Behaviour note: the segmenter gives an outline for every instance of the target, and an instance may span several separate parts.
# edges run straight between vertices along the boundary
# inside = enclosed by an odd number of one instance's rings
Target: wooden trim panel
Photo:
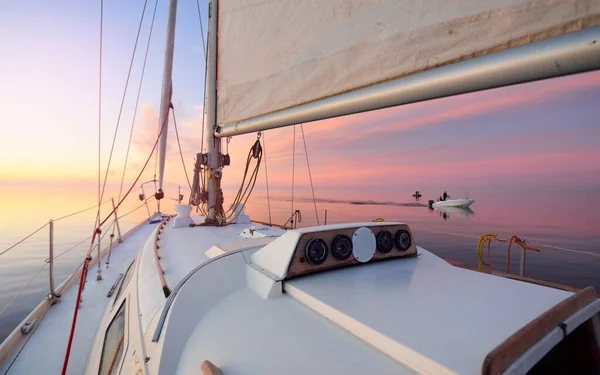
[[[353,234],[359,227],[337,229],[307,233],[303,234],[298,241],[287,272],[287,278],[299,276],[352,265],[362,264],[352,256],[345,260],[339,260],[332,256],[331,252],[332,242],[337,235],[344,234],[351,238]],[[417,249],[414,237],[407,224],[392,224],[380,226],[366,226],[372,230],[375,236],[380,232],[386,230],[390,232],[394,238],[396,232],[401,229],[408,231],[411,239],[411,245],[409,249],[405,251],[400,251],[395,244],[390,252],[386,253],[382,253],[376,250],[370,262],[393,258],[417,256]],[[329,252],[327,259],[322,264],[316,265],[309,263],[305,258],[305,249],[308,242],[314,238],[321,238],[328,244]]]
[[[487,375],[493,375],[500,374],[525,353],[530,348],[565,320],[574,314],[582,308],[596,300],[596,293],[593,287],[587,287],[556,305],[542,314],[538,317],[524,326],[491,351],[484,360],[482,367],[482,374]]]

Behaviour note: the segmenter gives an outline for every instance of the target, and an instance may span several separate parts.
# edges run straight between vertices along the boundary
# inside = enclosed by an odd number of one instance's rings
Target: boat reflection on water
[[[438,212],[441,217],[445,220],[447,220],[451,215],[460,216],[470,216],[474,214],[474,211],[469,208],[455,207],[438,207],[436,208],[432,208],[432,210],[434,210]]]

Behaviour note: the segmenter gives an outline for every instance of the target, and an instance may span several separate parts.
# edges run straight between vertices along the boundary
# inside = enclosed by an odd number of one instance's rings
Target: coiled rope
[[[257,135],[257,140],[250,149],[248,153],[243,178],[239,189],[230,208],[225,212],[226,216],[226,222],[233,223],[241,211],[237,209],[241,205],[245,205],[253,190],[257,179],[263,154],[263,150],[260,141],[261,134],[260,131]],[[257,159],[256,164],[250,176],[248,178],[248,173],[252,160],[253,159]],[[249,181],[246,181],[247,176]]]

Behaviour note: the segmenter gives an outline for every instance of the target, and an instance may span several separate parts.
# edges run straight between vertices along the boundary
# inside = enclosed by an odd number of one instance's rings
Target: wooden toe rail
[[[486,357],[483,363],[482,370],[482,374],[487,375],[493,375],[500,374],[506,370],[530,348],[544,337],[560,324],[570,317],[582,308],[596,300],[596,293],[593,287],[587,287],[556,305],[539,316],[520,329],[490,352]]]

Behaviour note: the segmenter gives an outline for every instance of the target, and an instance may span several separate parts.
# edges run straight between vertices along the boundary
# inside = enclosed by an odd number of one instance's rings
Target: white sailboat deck
[[[239,236],[245,229],[253,226],[249,223],[241,224],[232,224],[222,227],[202,226],[173,228],[171,223],[167,223],[160,235],[158,252],[160,256],[160,265],[164,273],[164,278],[169,289],[173,290],[186,275],[195,268],[223,252],[228,251],[236,247],[243,247],[249,240]],[[166,300],[164,293],[163,293],[154,259],[154,241],[151,237],[147,242],[140,257],[138,284],[138,289],[142,328],[144,334],[148,333],[152,321],[160,312]],[[279,236],[283,231],[269,228],[269,236]],[[274,237],[264,237],[258,244],[263,246],[274,239]],[[204,218],[195,216],[192,220],[196,223],[202,223]],[[217,247],[216,251],[209,251],[212,247]]]
[[[159,344],[160,348],[160,373],[196,374],[203,360],[210,360],[226,374],[303,374],[308,372],[333,374],[396,373],[450,373],[473,374],[480,373],[485,356],[516,331],[574,293],[489,275],[454,267],[426,250],[419,248],[419,258],[401,258],[324,272],[282,282],[282,294],[265,298],[257,293],[255,286],[249,284],[248,271],[250,256],[256,249],[235,253],[211,263],[194,274],[184,285],[172,304]],[[226,228],[200,228],[186,229],[188,239],[172,241],[178,247],[164,250],[171,256],[205,248],[196,244]]]
[[[206,226],[175,228],[168,222],[160,235],[160,262],[173,295],[169,309],[158,279],[154,255],[155,226],[145,225],[113,250],[110,269],[103,269],[104,280],[96,283],[93,271],[88,276],[68,370],[70,374],[90,373],[94,373],[100,352],[92,349],[92,343],[101,344],[103,339],[95,334],[103,331],[117,309],[105,313],[108,302],[129,298],[130,313],[128,327],[135,327],[139,316],[140,337],[129,331],[125,352],[127,359],[143,341],[140,354],[149,359],[144,365],[144,373],[197,374],[203,361],[208,359],[226,374],[285,374],[324,373],[332,374],[399,373],[472,374],[481,373],[481,366],[487,354],[522,327],[574,293],[470,271],[452,266],[426,250],[418,248],[419,256],[368,263],[276,282],[273,292],[262,293],[265,284],[251,275],[259,272],[251,259],[267,244],[279,254],[288,252],[289,239],[300,233],[316,233],[337,228],[333,226],[300,229],[279,240],[284,231],[262,228],[248,236],[248,224],[234,224],[218,228]],[[77,289],[73,286],[63,295],[61,303],[51,308],[8,373],[59,373],[62,365]],[[120,299],[107,298],[106,293],[140,250],[137,270]],[[119,371],[127,372],[129,360],[123,359]],[[168,313],[162,327],[159,319],[164,311]],[[598,312],[600,301],[595,301],[593,309]],[[161,334],[157,341],[151,340],[157,331]]]
[[[79,311],[76,329],[69,362],[67,374],[83,374],[90,351],[100,323],[111,298],[107,298],[107,294],[118,277],[135,258],[142,246],[156,226],[152,225],[144,225],[132,232],[124,241],[113,248],[110,267],[105,268],[105,257],[101,259],[103,281],[96,281],[96,266],[90,268],[85,287],[82,295],[83,303]],[[74,285],[67,289],[61,297],[61,302],[50,308],[9,370],[7,370],[19,349],[13,351],[13,355],[0,366],[0,373],[19,374],[57,374],[61,372],[71,325],[73,313],[78,291],[78,281]]]

